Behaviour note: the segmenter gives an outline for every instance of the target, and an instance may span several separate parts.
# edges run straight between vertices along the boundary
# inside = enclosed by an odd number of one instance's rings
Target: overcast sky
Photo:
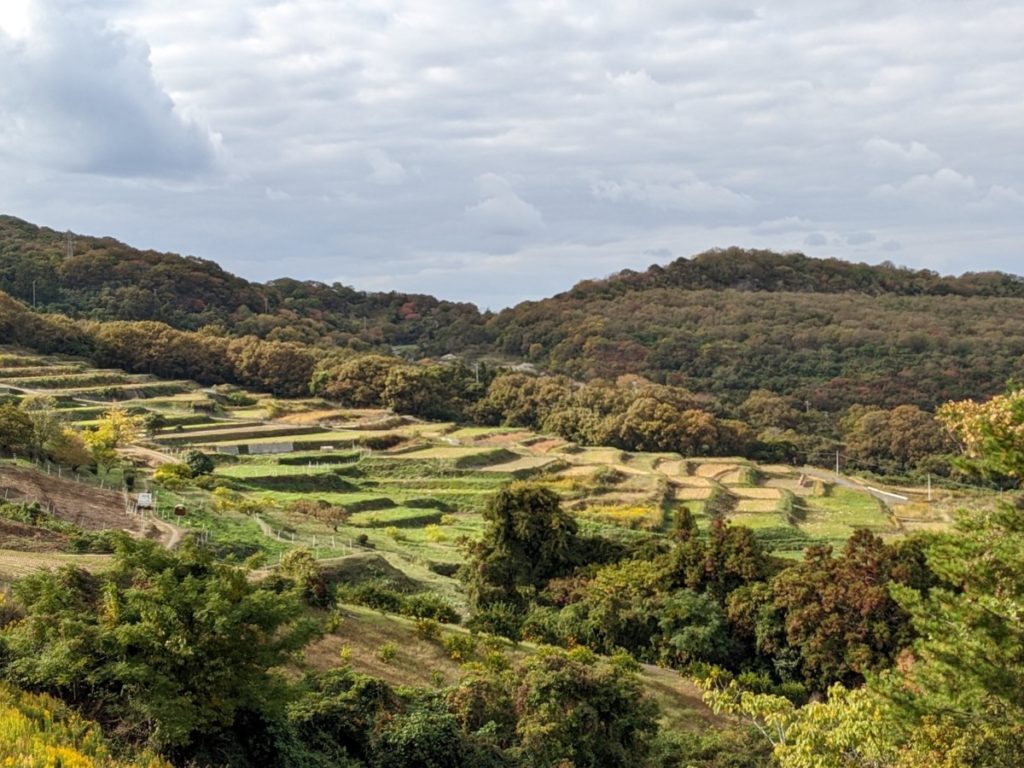
[[[577,280],[668,261],[716,246],[765,247],[874,263],[885,261],[947,273],[996,269],[1024,274],[1024,7],[1019,0],[853,1],[646,0],[636,4],[587,0],[519,2],[443,0],[0,0],[0,211],[60,230],[114,236],[132,245],[210,258],[252,280],[289,276],[370,289],[426,292],[495,309],[567,289]]]

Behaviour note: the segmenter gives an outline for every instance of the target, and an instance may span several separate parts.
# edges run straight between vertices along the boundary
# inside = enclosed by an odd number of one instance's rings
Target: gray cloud
[[[904,264],[949,271],[995,268],[1021,271],[1024,108],[1023,14],[1012,0],[932,4],[925,15],[914,3],[843,0],[828,4],[652,0],[636,8],[602,0],[539,4],[450,0],[425,5],[399,0],[339,4],[330,0],[31,0],[38,17],[26,36],[0,37],[0,66],[18,75],[0,83],[0,171],[12,183],[0,186],[0,209],[59,228],[70,227],[215,259],[256,280],[282,274],[350,282],[360,287],[423,290],[494,305],[563,290],[577,279],[648,266],[654,253],[681,255],[734,244],[874,261],[890,259],[896,242]]]
[[[853,246],[863,245],[874,242],[876,239],[875,235],[869,232],[856,232],[846,236],[846,243]]]
[[[219,138],[202,124],[197,115],[180,111],[152,75],[146,43],[109,27],[101,19],[71,3],[38,8],[24,37],[15,40],[0,34],[0,68],[5,74],[0,89],[0,152],[61,170],[117,176],[158,176],[185,177],[211,169],[218,151]]]

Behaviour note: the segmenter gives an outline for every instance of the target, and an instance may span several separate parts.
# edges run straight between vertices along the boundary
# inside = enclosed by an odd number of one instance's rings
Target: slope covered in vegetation
[[[532,362],[548,370],[587,380],[637,373],[658,382],[678,384],[737,403],[757,388],[795,397],[823,410],[838,411],[856,403],[886,407],[911,404],[930,409],[951,398],[991,396],[1009,379],[1024,375],[1024,280],[1014,275],[983,273],[948,278],[933,272],[730,248],[581,284],[562,294],[539,302],[526,302],[491,316],[470,305],[410,294],[361,292],[350,287],[284,278],[261,285],[233,276],[211,261],[135,249],[111,239],[73,235],[70,254],[66,235],[9,217],[0,217],[0,289],[40,310],[100,320],[159,321],[176,328],[311,345],[331,345],[364,352],[401,350],[415,356],[451,353]]]

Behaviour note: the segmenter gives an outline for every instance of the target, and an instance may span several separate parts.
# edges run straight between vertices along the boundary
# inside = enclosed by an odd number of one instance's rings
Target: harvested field
[[[731,473],[740,471],[741,467],[735,464],[704,462],[698,466],[695,473],[697,477],[717,480]]]
[[[703,478],[695,476],[684,476],[671,479],[672,484],[682,487],[707,488],[717,487],[718,483],[708,478]]]
[[[594,473],[597,469],[597,465],[576,465],[567,468],[557,473],[558,477],[588,477]]]
[[[581,464],[596,465],[601,464],[622,465],[622,451],[614,448],[585,448],[576,453],[567,453],[564,458],[571,464]]]
[[[775,488],[755,487],[735,487],[730,489],[730,492],[741,499],[752,499],[777,500],[781,498],[781,491]]]
[[[482,467],[480,471],[487,472],[498,472],[511,473],[519,471],[538,469],[553,463],[559,459],[549,456],[523,456],[513,461]]]
[[[709,499],[713,491],[712,487],[697,488],[682,486],[675,486],[674,496],[677,500],[684,501],[704,500]]]
[[[43,569],[54,569],[70,564],[92,572],[102,571],[112,563],[113,556],[92,554],[80,555],[60,553],[42,553],[0,550],[0,581],[9,582]]]
[[[795,472],[799,471],[798,467],[784,464],[764,464],[759,466],[760,470],[767,473],[782,475],[791,475]]]
[[[289,424],[261,424],[245,426],[240,426],[236,423],[228,423],[202,429],[190,430],[179,433],[170,432],[161,434],[159,438],[162,442],[171,443],[202,442],[242,442],[252,438],[261,438],[271,435],[280,437],[297,435],[312,434],[319,432],[319,428],[315,426],[305,426]]]
[[[546,439],[529,442],[523,446],[532,453],[539,454],[544,454],[559,450],[568,445],[567,441],[560,439]]]
[[[752,499],[740,499],[735,506],[735,511],[741,513],[761,513],[774,512],[778,503],[776,500]]]
[[[664,460],[657,462],[654,466],[654,470],[670,477],[682,476],[686,476],[686,462],[682,460]]]

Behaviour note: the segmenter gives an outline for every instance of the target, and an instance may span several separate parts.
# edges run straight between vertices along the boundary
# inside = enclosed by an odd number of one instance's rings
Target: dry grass
[[[717,477],[717,481],[723,484],[739,484],[744,482],[744,471],[741,469],[736,469],[724,473]]]
[[[337,630],[312,644],[306,649],[305,664],[320,672],[341,665],[345,656],[354,670],[381,678],[393,685],[414,685],[432,687],[437,683],[451,685],[457,682],[461,671],[459,662],[452,660],[439,641],[424,640],[416,637],[414,621],[356,606],[344,606],[345,617]],[[643,664],[640,674],[645,690],[659,705],[662,715],[661,725],[666,729],[701,730],[728,722],[725,718],[714,715],[702,702],[700,689],[677,672]],[[494,643],[516,663],[536,651],[536,646],[527,642],[514,647],[509,642],[489,637],[488,642]],[[377,653],[383,644],[391,642],[397,646],[397,655],[389,662],[382,661]],[[441,633],[469,635],[463,628],[444,626]]]
[[[550,456],[523,456],[515,460],[504,463],[481,467],[480,470],[484,472],[505,473],[510,473],[522,470],[528,470],[537,469],[551,464],[558,460],[554,457]]]
[[[102,571],[109,566],[113,559],[112,555],[52,553],[24,552],[12,550],[0,550],[0,581],[8,582],[44,569],[55,569],[68,564],[72,564],[92,572]]]
[[[741,499],[736,503],[735,511],[741,513],[758,513],[775,512],[777,505],[777,500],[763,499]]]
[[[573,478],[588,477],[594,473],[598,467],[595,465],[576,465],[563,470],[556,474],[560,477]]]
[[[723,477],[735,475],[738,478],[742,468],[734,463],[702,462],[696,469],[695,474],[699,477],[721,481]]]
[[[393,685],[410,685],[432,687],[436,671],[446,685],[454,684],[459,678],[459,663],[453,660],[438,641],[421,639],[416,636],[414,620],[378,612],[363,607],[347,605],[342,608],[344,617],[338,629],[307,647],[305,655],[306,664],[321,671],[343,664],[342,652],[346,655],[351,666],[357,671],[383,679]],[[383,661],[378,654],[380,647],[389,641],[399,647],[396,656],[388,662]],[[442,633],[469,634],[462,628],[443,626]]]
[[[777,500],[781,498],[781,491],[775,488],[759,487],[734,487],[729,490],[732,494],[742,499],[766,499]]]
[[[676,486],[674,494],[675,498],[681,501],[687,501],[706,500],[712,495],[712,487],[697,488],[680,486]]]
[[[664,517],[660,508],[642,504],[634,504],[632,505],[603,505],[586,507],[578,513],[582,516],[633,529],[657,530],[664,525]]]

